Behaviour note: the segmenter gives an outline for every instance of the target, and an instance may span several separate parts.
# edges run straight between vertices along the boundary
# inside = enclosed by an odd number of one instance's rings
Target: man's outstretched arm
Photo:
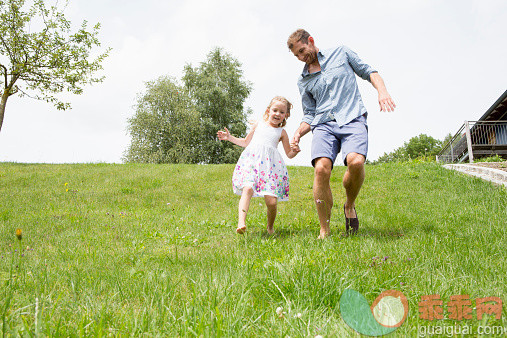
[[[393,112],[396,106],[394,102],[388,92],[385,85],[383,80],[380,75],[376,72],[370,74],[370,81],[374,87],[378,92],[378,99],[381,111],[386,112]]]

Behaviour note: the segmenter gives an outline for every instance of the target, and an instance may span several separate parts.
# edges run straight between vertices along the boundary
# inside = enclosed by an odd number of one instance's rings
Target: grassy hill
[[[61,165],[0,163],[0,325],[3,335],[97,336],[101,335],[236,336],[352,336],[356,333],[344,323],[340,315],[339,300],[344,289],[351,288],[363,294],[370,304],[383,290],[398,289],[408,298],[410,311],[407,320],[393,335],[416,336],[420,326],[471,325],[507,326],[505,304],[501,320],[486,316],[480,322],[474,309],[472,320],[451,321],[446,305],[451,296],[468,294],[474,308],[476,298],[497,296],[507,301],[506,221],[507,217],[507,190],[489,183],[448,171],[436,165],[414,163],[367,166],[367,177],[357,205],[361,225],[359,236],[345,237],[343,214],[344,193],[341,182],[345,167],[335,167],[332,179],[335,203],[331,220],[333,235],[325,241],[317,240],[318,224],[312,194],[313,168],[290,167],[291,190],[290,201],[280,203],[274,236],[268,236],[265,227],[265,207],[262,199],[254,199],[249,214],[249,232],[243,236],[235,234],[238,197],[232,194],[231,177],[234,166],[77,164]],[[419,317],[421,295],[441,295],[445,320],[427,321]],[[15,237],[16,228],[22,229],[22,241]],[[275,312],[279,306],[285,313],[281,317]]]

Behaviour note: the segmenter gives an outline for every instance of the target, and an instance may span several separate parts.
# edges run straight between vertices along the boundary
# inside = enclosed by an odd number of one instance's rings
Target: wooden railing
[[[498,155],[507,155],[507,121],[465,121],[459,130],[443,148],[437,156],[437,161],[442,162],[463,162],[468,160],[471,164],[475,158]]]

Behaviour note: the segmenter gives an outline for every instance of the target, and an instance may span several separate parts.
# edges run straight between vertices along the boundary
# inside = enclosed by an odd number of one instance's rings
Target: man
[[[333,202],[330,179],[334,161],[341,149],[344,163],[347,167],[343,180],[346,193],[346,201],[344,205],[344,211],[346,222],[346,233],[356,234],[360,223],[354,206],[365,177],[364,164],[366,159],[368,146],[367,123],[366,125],[367,112],[360,95],[356,81],[355,74],[370,82],[378,92],[378,98],[381,111],[393,111],[395,106],[378,72],[364,62],[352,51],[344,46],[326,50],[320,50],[316,47],[314,39],[307,31],[300,29],[290,35],[287,44],[292,53],[305,64],[303,72],[298,81],[298,85],[302,99],[304,116],[301,124],[293,136],[292,142],[295,146],[299,144],[300,138],[312,130],[313,135],[312,146],[312,164],[314,168],[314,182],[313,191],[320,223],[320,239],[330,235],[330,219]]]

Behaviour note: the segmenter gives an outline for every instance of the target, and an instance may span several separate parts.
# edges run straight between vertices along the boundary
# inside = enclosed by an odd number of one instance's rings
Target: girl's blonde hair
[[[279,96],[275,96],[270,102],[263,116],[264,120],[267,121],[268,119],[269,110],[273,104],[274,100],[282,103],[286,105],[287,110],[285,119],[279,124],[279,127],[283,127],[286,125],[286,121],[290,116],[290,110],[291,110],[293,106],[285,97]]]

